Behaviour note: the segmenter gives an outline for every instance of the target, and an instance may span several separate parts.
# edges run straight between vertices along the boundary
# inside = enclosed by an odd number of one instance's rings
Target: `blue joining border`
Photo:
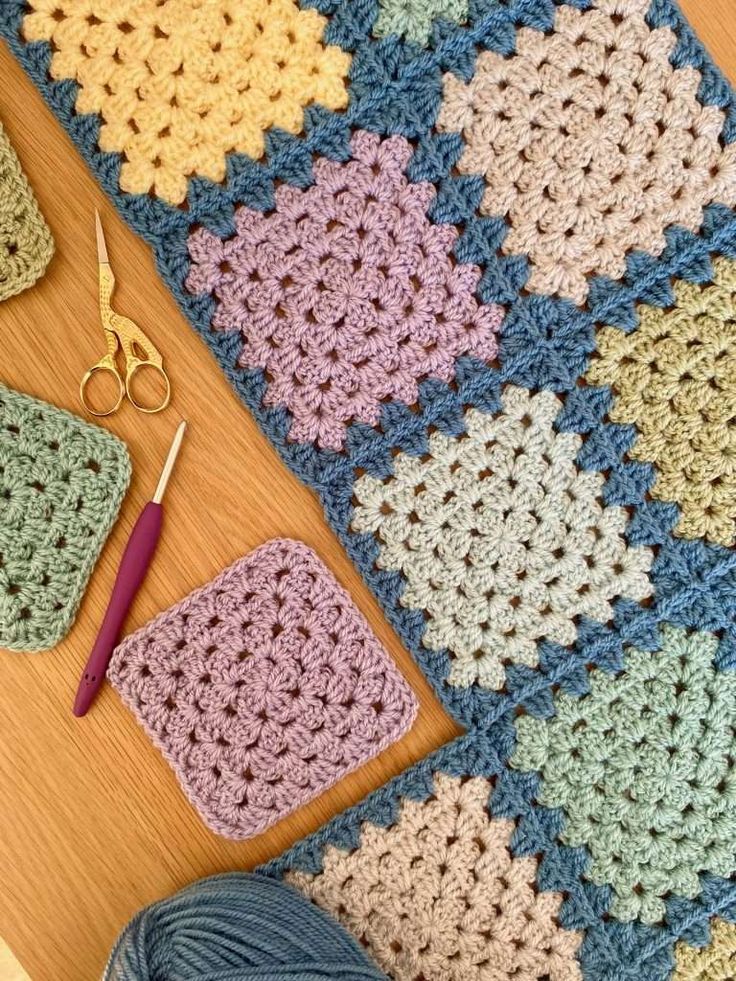
[[[587,690],[587,663],[609,671],[622,670],[628,643],[651,650],[661,621],[718,633],[720,669],[736,670],[736,553],[717,546],[673,538],[678,508],[649,500],[653,469],[624,459],[634,437],[634,428],[608,423],[610,389],[577,387],[594,346],[595,325],[601,321],[631,332],[638,326],[637,304],[670,305],[673,277],[707,283],[714,253],[736,258],[736,217],[727,207],[709,206],[699,236],[674,226],[667,231],[667,248],[659,258],[633,252],[621,282],[593,279],[587,307],[581,310],[564,301],[521,294],[529,272],[525,257],[498,255],[508,228],[503,219],[477,216],[481,178],[451,176],[462,147],[458,136],[430,134],[441,99],[441,74],[448,70],[467,80],[481,48],[512,55],[518,28],[551,29],[557,0],[471,0],[467,25],[437,21],[428,46],[371,36],[378,0],[300,0],[331,16],[326,39],[353,53],[350,106],[344,115],[313,107],[306,110],[303,137],[271,131],[261,163],[236,154],[229,157],[224,185],[192,179],[185,210],[119,190],[120,156],[98,150],[99,117],[75,114],[76,83],[49,79],[51,51],[48,43],[24,43],[19,35],[25,0],[1,0],[0,31],[128,225],[153,247],[158,269],[188,320],[207,343],[232,385],[291,470],[320,497],[330,523],[446,707],[469,732],[423,760],[260,870],[280,877],[289,867],[318,872],[325,845],[356,848],[363,820],[386,826],[395,821],[401,798],[427,799],[435,772],[486,776],[492,783],[491,814],[516,820],[513,854],[541,855],[539,887],[564,892],[563,926],[586,930],[580,955],[585,981],[663,981],[671,975],[675,939],[684,938],[698,947],[708,942],[708,919],[716,914],[736,922],[736,884],[704,875],[698,901],[670,899],[666,922],[657,928],[608,920],[609,890],[582,880],[588,853],[558,845],[563,816],[534,802],[539,777],[507,768],[514,741],[513,705],[544,718],[553,711],[552,687],[581,695]],[[344,455],[287,442],[290,417],[285,410],[263,408],[265,382],[261,372],[235,370],[238,336],[210,331],[213,301],[186,293],[187,237],[193,224],[202,224],[218,236],[231,236],[236,202],[264,211],[273,207],[275,184],[282,180],[304,188],[312,181],[312,153],[346,161],[352,126],[407,136],[417,148],[407,174],[413,180],[431,180],[439,189],[430,217],[463,226],[455,250],[458,260],[483,265],[480,299],[507,307],[497,369],[462,359],[454,383],[424,382],[417,414],[400,405],[386,405],[379,428],[353,425]],[[391,446],[421,454],[429,425],[456,435],[467,404],[496,411],[502,383],[554,390],[565,398],[557,428],[586,435],[577,464],[606,472],[605,501],[631,508],[627,542],[654,548],[655,601],[649,609],[619,600],[612,626],[583,621],[573,650],[543,642],[538,670],[510,667],[506,694],[447,686],[448,654],[422,648],[422,615],[400,607],[401,578],[376,568],[377,545],[371,537],[350,532],[350,504],[355,468],[383,476],[390,471]],[[700,100],[725,111],[724,141],[736,141],[736,96],[672,0],[652,0],[647,20],[653,28],[669,26],[679,39],[670,59],[675,67],[694,66],[701,72]],[[592,0],[567,0],[584,11]]]
[[[695,946],[704,946],[710,939],[710,920],[714,915],[736,923],[736,882],[709,875],[701,876],[701,893],[696,900],[669,899],[664,923],[655,926],[618,922],[608,916],[611,902],[611,889],[583,880],[590,858],[586,848],[573,848],[557,843],[565,822],[562,810],[543,807],[535,801],[541,777],[512,770],[507,766],[515,745],[514,710],[510,708],[490,726],[479,727],[441,748],[388,783],[258,870],[261,874],[280,878],[293,869],[316,875],[322,871],[325,847],[330,846],[350,852],[359,847],[364,821],[386,829],[398,821],[402,800],[425,801],[434,793],[433,776],[439,772],[455,776],[479,776],[489,780],[492,787],[488,806],[491,817],[514,820],[516,827],[510,845],[514,857],[529,856],[538,858],[537,884],[541,890],[560,892],[564,898],[559,917],[562,928],[584,932],[579,957],[585,981],[665,981],[672,976],[674,945],[680,938]]]

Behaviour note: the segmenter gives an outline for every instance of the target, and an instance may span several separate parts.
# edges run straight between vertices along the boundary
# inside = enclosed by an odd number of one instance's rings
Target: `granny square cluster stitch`
[[[428,377],[451,381],[460,355],[492,361],[498,349],[494,335],[503,317],[500,306],[480,304],[474,295],[482,272],[476,265],[453,263],[451,253],[459,232],[453,226],[431,224],[426,213],[437,195],[432,183],[409,183],[404,172],[411,158],[411,145],[399,136],[381,142],[376,135],[360,131],[351,140],[352,160],[345,164],[323,159],[314,164],[314,184],[306,190],[283,185],[276,190],[275,211],[270,217],[243,207],[236,212],[236,238],[226,242],[202,228],[189,242],[193,263],[186,287],[194,293],[210,292],[220,301],[211,325],[217,330],[240,329],[244,342],[238,366],[263,369],[270,384],[263,404],[287,406],[293,417],[289,438],[338,450],[344,445],[345,431],[352,420],[377,424],[382,403],[394,398],[410,406],[417,401],[419,381]]]
[[[429,437],[427,459],[400,452],[395,458],[392,476],[383,482],[367,473],[355,483],[354,531],[374,533],[379,542],[378,567],[400,571],[407,582],[399,603],[425,612],[424,646],[448,652],[453,662],[448,679],[452,685],[502,688],[507,663],[538,665],[538,640],[548,638],[564,645],[574,643],[582,615],[605,622],[613,616],[612,600],[620,595],[642,601],[653,592],[648,575],[653,556],[650,548],[629,548],[624,537],[628,518],[623,507],[600,505],[604,475],[574,467],[583,440],[576,433],[556,433],[553,427],[562,405],[550,391],[535,394],[509,385],[502,395],[504,412],[496,417],[471,408],[465,413],[464,432],[453,438],[436,431]]]
[[[43,217],[17,157],[4,129],[0,123],[0,300],[5,299],[31,286],[44,272],[53,254],[54,244],[50,231]]]
[[[349,853],[333,846],[326,848],[322,873],[289,872],[285,879],[339,918],[355,934],[365,939],[381,967],[398,980],[426,976],[462,981],[487,977],[578,979],[581,975],[575,958],[582,935],[560,928],[557,919],[562,899],[560,893],[539,893],[534,889],[539,864],[536,856],[513,858],[509,846],[515,825],[511,820],[490,820],[486,804],[491,788],[488,781],[480,777],[460,778],[438,773],[427,801],[406,801],[395,823],[387,828],[367,825],[359,848]]]
[[[0,384],[0,648],[37,651],[55,646],[69,631],[94,564],[115,520],[130,477],[130,461],[124,444],[110,433],[71,414]]]
[[[680,535],[732,545],[736,537],[736,375],[736,263],[722,256],[714,261],[712,281],[700,284],[679,281],[675,287],[675,303],[669,312],[653,306],[641,308],[639,329],[631,334],[614,327],[599,330],[597,355],[586,377],[594,384],[610,384],[617,397],[608,417],[615,422],[636,424],[637,438],[630,451],[631,458],[656,464],[656,478],[649,492],[654,498],[678,502],[681,511],[677,529]]]
[[[671,0],[179,0],[5,0],[0,28],[128,222],[152,245],[163,278],[288,466],[318,495],[335,532],[463,734],[260,870],[289,879],[359,936],[382,967],[399,981],[718,981],[736,975],[736,721],[733,717],[736,625],[736,96]],[[176,653],[169,652],[156,704],[174,699],[154,724],[175,718]]]
[[[444,99],[437,123],[440,132],[463,132],[465,147],[457,165],[461,173],[482,173],[486,185],[480,205],[481,214],[507,215],[510,226],[503,251],[529,255],[532,269],[527,288],[584,301],[589,289],[588,276],[599,273],[618,280],[624,274],[626,255],[635,248],[660,256],[666,245],[664,228],[674,223],[696,231],[702,223],[704,206],[716,200],[736,205],[736,150],[719,142],[725,119],[721,108],[698,101],[701,73],[689,65],[673,66],[671,56],[678,40],[668,27],[651,28],[646,19],[651,0],[606,0],[582,10],[573,5],[559,5],[551,32],[525,27],[518,32],[513,57],[489,50],[479,55],[471,81],[465,82],[448,72],[444,77]]]
[[[315,554],[302,543],[276,539],[257,549],[132,635],[114,651],[108,676],[174,769],[187,795],[213,830],[234,839],[257,835],[400,738],[413,722],[418,705],[410,689],[356,607]]]
[[[314,102],[335,109],[347,105],[344,77],[350,58],[337,47],[322,44],[325,21],[315,10],[300,11],[291,0],[249,0],[249,4],[171,0],[134,3],[124,0],[85,2],[66,0],[60,4],[44,2],[33,5],[23,23],[24,37],[29,41],[49,41],[54,49],[49,71],[55,79],[75,79],[80,85],[75,107],[79,113],[99,113],[103,121],[99,138],[100,150],[124,153],[120,187],[126,191],[145,194],[151,189],[164,200],[177,205],[186,198],[188,178],[195,174],[220,182],[224,178],[228,151],[238,151],[257,157],[263,153],[265,131],[274,126],[296,134],[302,127],[304,108]]]

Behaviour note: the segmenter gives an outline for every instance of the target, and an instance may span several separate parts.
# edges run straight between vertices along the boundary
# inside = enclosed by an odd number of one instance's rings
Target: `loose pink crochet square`
[[[188,796],[212,830],[236,840],[253,836],[313,798],[402,736],[412,724],[418,707],[414,694],[348,595],[312,550],[298,541],[276,540],[266,543],[123,641],[113,654],[108,677],[173,768]]]

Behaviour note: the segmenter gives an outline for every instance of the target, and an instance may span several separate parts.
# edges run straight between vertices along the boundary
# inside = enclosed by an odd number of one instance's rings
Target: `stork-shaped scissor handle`
[[[109,262],[106,244],[98,212],[95,211],[98,260],[99,295],[100,316],[108,352],[85,372],[80,384],[80,396],[83,406],[94,416],[108,416],[117,410],[125,395],[138,410],[148,413],[155,413],[162,410],[169,404],[171,392],[170,382],[164,369],[162,356],[146,335],[132,320],[115,312],[111,305],[115,282],[115,278]],[[137,372],[148,368],[158,373],[164,384],[164,394],[161,403],[153,406],[145,405],[136,400],[132,389],[133,379]],[[103,372],[111,373],[117,384],[117,398],[112,405],[103,410],[95,409],[87,400],[87,387],[92,377]],[[125,376],[121,375],[117,362],[118,355],[122,352],[125,364]]]

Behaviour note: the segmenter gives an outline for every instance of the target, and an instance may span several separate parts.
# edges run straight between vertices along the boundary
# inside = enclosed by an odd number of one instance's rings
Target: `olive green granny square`
[[[0,301],[20,292],[33,284],[44,272],[53,254],[54,244],[50,231],[40,211],[34,195],[5,132],[0,124]]]
[[[112,434],[71,414],[0,384],[0,647],[16,650],[43,650],[55,646],[69,631],[92,569],[116,517],[130,478],[130,462],[125,445]]]

